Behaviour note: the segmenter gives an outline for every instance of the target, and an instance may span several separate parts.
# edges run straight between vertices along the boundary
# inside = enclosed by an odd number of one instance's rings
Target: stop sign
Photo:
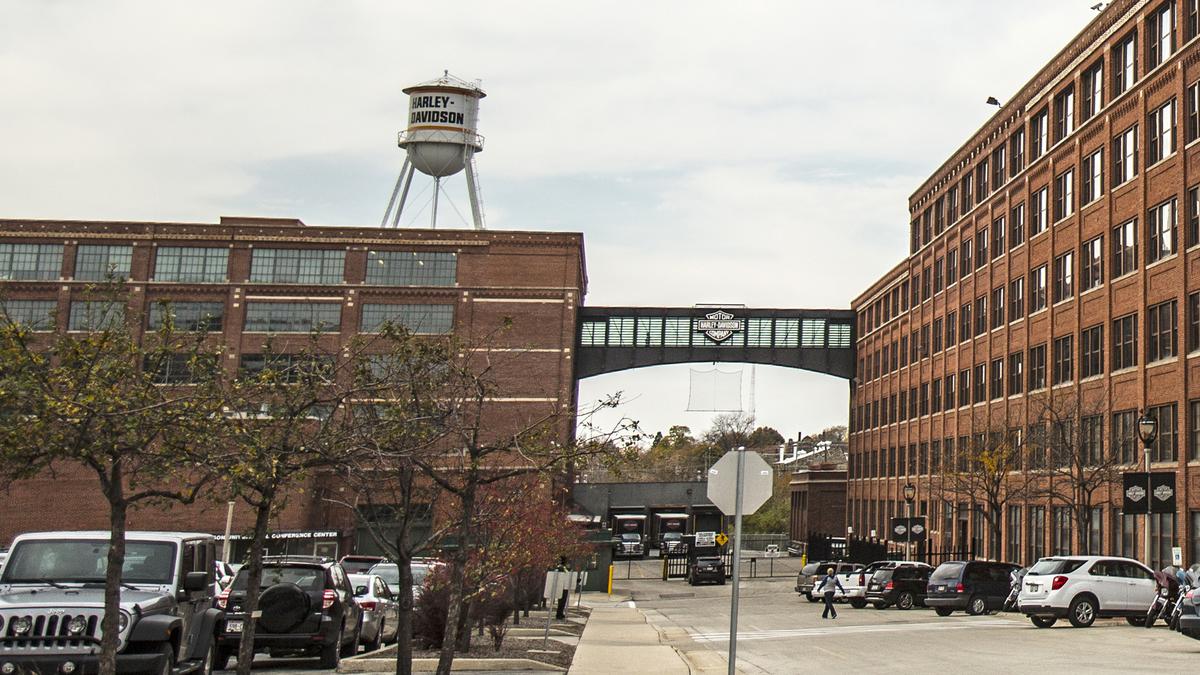
[[[707,497],[725,514],[731,516],[736,513],[737,466],[739,450],[732,450],[723,455],[708,471]],[[745,452],[743,483],[742,510],[744,515],[752,514],[771,497],[773,490],[773,470],[757,452]]]

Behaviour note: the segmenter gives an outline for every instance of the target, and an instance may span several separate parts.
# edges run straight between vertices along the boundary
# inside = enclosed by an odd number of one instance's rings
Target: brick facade
[[[837,537],[845,536],[847,479],[846,471],[832,466],[816,465],[793,473],[789,486],[791,503],[789,529],[789,539],[794,542],[806,542],[810,534],[819,534]]]

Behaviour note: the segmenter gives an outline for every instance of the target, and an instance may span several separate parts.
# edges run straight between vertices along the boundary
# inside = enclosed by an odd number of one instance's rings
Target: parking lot
[[[959,613],[942,619],[929,609],[897,610],[855,609],[839,604],[837,621],[821,619],[821,603],[810,603],[793,591],[794,579],[778,577],[742,581],[738,650],[738,670],[747,673],[792,673],[813,671],[844,672],[850,669],[860,672],[933,671],[1018,672],[1045,669],[1051,672],[1182,672],[1200,664],[1200,643],[1160,626],[1152,629],[1130,627],[1124,620],[1098,620],[1093,628],[1074,629],[1064,622],[1050,629],[1036,629],[1023,615],[1003,613],[972,617]],[[728,644],[730,585],[690,587],[685,582],[636,579],[617,584],[674,647],[684,653],[698,670],[723,671]]]

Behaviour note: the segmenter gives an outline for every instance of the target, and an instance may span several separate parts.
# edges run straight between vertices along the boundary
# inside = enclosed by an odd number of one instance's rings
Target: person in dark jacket
[[[827,569],[827,573],[817,585],[816,590],[820,593],[823,589],[824,606],[824,610],[822,614],[822,619],[829,618],[837,619],[837,614],[834,605],[835,587],[845,592],[839,581],[834,573],[835,569],[831,567]]]

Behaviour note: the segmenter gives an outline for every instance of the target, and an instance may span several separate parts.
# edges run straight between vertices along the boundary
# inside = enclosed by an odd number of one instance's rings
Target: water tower
[[[380,227],[398,227],[415,171],[434,178],[434,191],[432,201],[431,227],[436,227],[439,194],[442,190],[441,179],[464,170],[475,229],[484,229],[484,224],[475,166],[474,155],[483,150],[483,137],[476,132],[479,100],[486,95],[477,82],[471,83],[452,76],[445,70],[442,77],[403,89],[410,99],[407,129],[399,133],[398,146],[406,150],[406,156]]]

